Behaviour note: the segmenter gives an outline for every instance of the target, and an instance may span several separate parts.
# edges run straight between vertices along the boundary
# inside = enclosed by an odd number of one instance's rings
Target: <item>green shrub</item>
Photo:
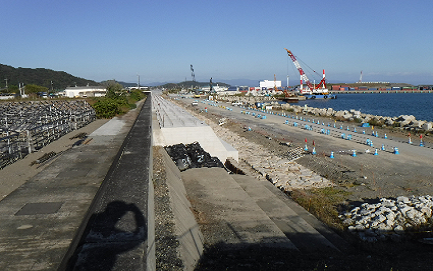
[[[121,113],[119,101],[116,99],[108,98],[104,98],[99,100],[93,105],[94,110],[95,108],[96,116],[99,118],[111,118]]]

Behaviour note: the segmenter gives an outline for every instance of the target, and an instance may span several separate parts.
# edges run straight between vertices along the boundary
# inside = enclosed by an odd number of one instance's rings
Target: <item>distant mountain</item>
[[[162,87],[167,88],[189,88],[193,87],[196,88],[207,87],[209,86],[209,82],[205,82],[189,81],[182,81],[184,82],[176,83],[167,83],[163,85],[162,86]],[[221,82],[213,82],[213,86],[220,85],[218,86],[226,87],[224,86],[228,87],[231,85]]]
[[[33,84],[51,89],[51,81],[53,89],[62,90],[69,86],[74,86],[99,85],[101,84],[94,81],[76,77],[63,71],[55,71],[50,69],[40,68],[23,68],[21,67],[15,68],[11,66],[0,64],[0,88],[4,88],[6,83],[7,82],[3,79],[7,79],[8,86],[18,86],[19,83],[29,84]]]
[[[131,83],[120,81],[114,81],[117,83],[121,85],[126,88],[127,87],[136,87],[137,85],[137,83]],[[101,81],[101,83],[99,84],[106,85],[113,81],[114,80],[104,80],[106,81]],[[143,86],[143,84],[139,84],[142,86]]]
[[[228,80],[218,79],[217,80],[228,84],[232,86],[249,86],[253,87],[255,86],[259,86],[259,82],[262,81],[263,81],[263,79],[261,80],[241,79],[232,79]]]
[[[219,86],[259,86],[259,81],[261,80],[241,79],[234,79],[230,80],[220,79],[215,79],[213,80],[213,84],[215,87],[218,83]],[[184,82],[177,83],[167,82],[154,82],[146,84],[148,86],[160,86],[165,87],[174,85],[182,87],[186,87],[190,88],[192,84],[195,87],[200,87],[209,86],[209,82],[184,81]]]

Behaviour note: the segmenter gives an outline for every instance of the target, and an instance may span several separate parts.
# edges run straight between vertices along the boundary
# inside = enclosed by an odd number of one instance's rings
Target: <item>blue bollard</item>
[[[394,154],[398,154],[397,155],[399,154],[399,151],[397,147],[394,147]]]
[[[384,139],[387,139],[387,134],[385,132],[384,137]]]
[[[378,155],[378,151],[376,147],[374,154],[374,155]]]
[[[383,143],[381,149],[383,151],[385,151],[385,147]]]
[[[331,151],[330,158],[333,159],[334,159],[334,153],[335,152]]]
[[[352,150],[352,157],[356,157],[357,155],[356,154],[356,150]]]

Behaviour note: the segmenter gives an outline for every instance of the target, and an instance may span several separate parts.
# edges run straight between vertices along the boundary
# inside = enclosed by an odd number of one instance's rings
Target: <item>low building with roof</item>
[[[102,97],[106,95],[106,91],[107,91],[106,87],[102,86],[76,86],[72,87],[67,87],[64,91],[63,95],[70,98],[85,97]]]

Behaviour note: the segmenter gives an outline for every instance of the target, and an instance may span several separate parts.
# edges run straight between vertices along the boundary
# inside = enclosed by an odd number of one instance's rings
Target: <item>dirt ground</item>
[[[228,254],[216,246],[208,247],[202,260],[196,270],[429,270],[433,264],[432,246],[418,242],[421,237],[430,237],[431,226],[422,231],[409,234],[397,242],[393,241],[370,243],[361,242],[356,238],[346,232],[336,231],[352,244],[354,251],[341,255],[299,255],[279,250],[273,251],[265,251],[259,248],[253,248],[249,251],[237,251],[230,250]],[[330,151],[339,148],[341,141],[334,138],[326,139],[320,139],[316,141],[319,150],[317,155],[308,154],[295,161],[334,182],[338,188],[346,191],[347,196],[339,208],[348,208],[366,202],[372,202],[382,197],[396,197],[402,195],[433,195],[432,178],[433,165],[432,160],[412,159],[407,159],[403,156],[391,157],[392,153],[383,154],[381,159],[372,158],[371,154],[361,153],[355,158],[349,153],[339,153],[334,160],[329,158]],[[237,118],[228,118],[224,110],[210,108],[205,115],[200,107],[194,107],[185,103],[183,106],[215,123],[222,118],[227,118],[225,128],[229,129],[249,141],[257,143],[264,147],[271,153],[284,157],[291,148],[303,147],[305,134],[299,133],[290,133],[276,125],[268,125],[254,126],[253,132],[247,132],[245,128],[253,124],[247,119]],[[380,134],[387,133],[388,137],[403,142],[407,140],[407,131],[377,128]],[[433,143],[431,136],[424,136],[424,143],[429,144]],[[286,142],[290,142],[291,146],[287,146]]]
[[[341,140],[333,138],[316,138],[317,155],[306,155],[295,161],[325,177],[350,193],[346,201],[353,202],[388,197],[419,195],[433,195],[433,156],[431,160],[413,158],[407,158],[403,155],[399,156],[394,155],[390,152],[382,154],[378,157],[373,157],[372,153],[357,152],[357,158],[351,157],[352,153],[348,151],[349,147],[345,148]],[[252,124],[239,118],[240,119],[228,119],[223,127],[229,129],[249,141],[263,146],[271,153],[276,154],[283,157],[287,155],[288,150],[304,146],[305,135],[298,133],[290,133],[274,125],[267,125],[264,121],[262,126],[257,127],[250,133],[244,128]],[[385,134],[397,141],[407,141],[408,132],[382,128],[374,128],[381,134]],[[219,119],[226,117],[223,112],[212,111],[205,116],[208,120],[218,123]],[[424,135],[423,140],[426,145],[432,145],[433,137]],[[328,158],[331,150],[336,152],[335,159]],[[198,108],[188,107],[197,113],[203,115]],[[345,123],[344,125],[357,125],[354,123]],[[284,142],[290,142],[292,146],[287,146]],[[413,138],[419,136],[412,133]],[[311,142],[314,138],[310,139],[310,149]]]

